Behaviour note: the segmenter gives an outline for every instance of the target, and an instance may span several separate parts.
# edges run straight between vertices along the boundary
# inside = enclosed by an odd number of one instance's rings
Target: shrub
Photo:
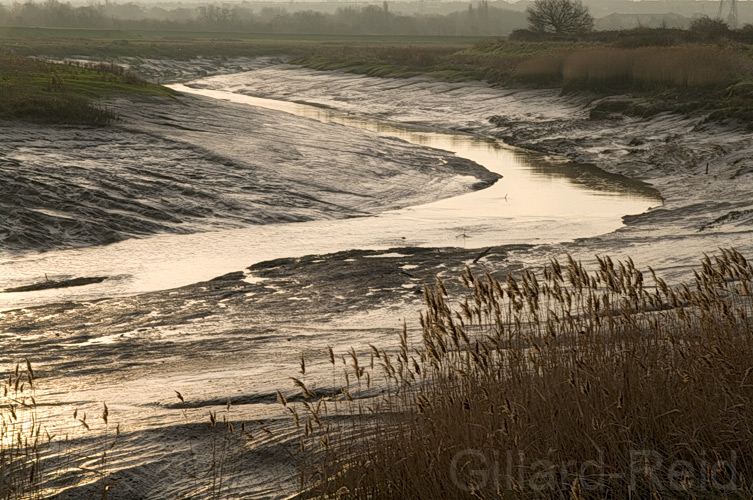
[[[699,36],[700,39],[704,41],[715,41],[730,35],[730,29],[726,22],[725,22],[720,19],[712,19],[705,15],[694,18],[689,27],[689,31]]]

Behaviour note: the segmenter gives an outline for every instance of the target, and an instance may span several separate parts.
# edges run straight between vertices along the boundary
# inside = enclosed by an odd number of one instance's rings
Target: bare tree
[[[536,32],[565,33],[573,33],[586,32],[593,29],[593,18],[590,14],[588,7],[583,5],[580,0],[536,0],[527,10],[529,29]]]
[[[237,10],[228,8],[226,5],[219,6],[221,5],[207,4],[209,5],[200,5],[197,9],[197,16],[199,20],[209,25],[224,27],[232,27],[237,20]]]

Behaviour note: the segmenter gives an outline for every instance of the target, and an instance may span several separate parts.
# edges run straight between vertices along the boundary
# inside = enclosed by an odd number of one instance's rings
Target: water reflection
[[[492,138],[480,137],[457,133],[452,134],[440,133],[429,127],[393,123],[313,105],[262,98],[231,92],[177,84],[169,86],[175,90],[289,113],[325,122],[331,122],[375,132],[381,135],[399,138],[415,144],[455,152],[461,156],[460,149],[467,150],[468,139],[472,137],[474,149],[492,149],[505,156],[512,154],[507,160],[510,164],[517,164],[526,170],[532,177],[547,178],[564,178],[577,185],[593,191],[600,191],[633,197],[660,200],[659,193],[642,182],[630,179],[621,175],[608,173],[593,165],[577,163],[536,152],[512,147]],[[479,162],[490,170],[499,172],[494,166]]]
[[[239,270],[256,262],[277,258],[330,253],[350,249],[385,249],[402,246],[444,247],[451,246],[477,248],[518,243],[538,243],[564,241],[607,233],[620,227],[622,215],[640,213],[661,202],[652,191],[637,183],[587,167],[508,147],[501,142],[468,135],[443,133],[425,128],[402,126],[306,105],[256,98],[225,92],[190,89],[175,85],[176,89],[292,113],[310,118],[355,126],[424,146],[451,151],[505,176],[491,187],[427,204],[384,212],[376,216],[336,220],[259,225],[240,229],[184,235],[160,235],[142,239],[132,239],[103,247],[95,247],[12,256],[0,265],[0,289],[43,280],[45,271],[54,279],[84,276],[108,276],[113,277],[97,285],[37,292],[0,294],[0,310],[68,300],[85,300],[172,288],[210,279],[225,273]]]
[[[646,197],[660,201],[660,195],[658,191],[643,182],[631,179],[619,174],[613,174],[605,171],[591,164],[577,163],[535,152],[523,151],[517,153],[520,161],[530,169],[531,175],[542,178],[555,177],[562,177],[574,184],[589,190],[610,193],[618,193],[633,197]]]

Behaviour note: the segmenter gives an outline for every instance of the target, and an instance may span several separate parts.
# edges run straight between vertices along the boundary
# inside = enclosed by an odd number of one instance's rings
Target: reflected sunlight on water
[[[516,243],[537,243],[565,241],[607,233],[620,227],[622,215],[639,213],[662,203],[656,193],[635,182],[588,167],[509,147],[498,141],[474,136],[407,127],[308,105],[258,98],[221,91],[188,88],[182,85],[172,85],[175,90],[272,109],[310,118],[360,128],[427,147],[450,151],[504,176],[489,188],[423,205],[385,212],[376,216],[311,222],[261,225],[240,229],[184,235],[164,235],[128,240],[107,246],[37,253],[6,257],[0,265],[0,289],[38,281],[47,273],[51,279],[82,276],[111,276],[102,283],[83,287],[32,292],[0,294],[0,310],[68,300],[85,300],[165,289],[186,285],[242,269],[257,262],[275,258],[329,253],[351,249],[384,249],[403,246],[443,247],[450,246],[477,248]]]

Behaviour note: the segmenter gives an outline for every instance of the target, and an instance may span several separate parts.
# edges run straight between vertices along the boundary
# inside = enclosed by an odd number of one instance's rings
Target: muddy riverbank
[[[271,396],[278,387],[291,397],[299,392],[287,377],[300,375],[300,357],[306,358],[306,383],[314,388],[331,389],[335,384],[325,348],[330,344],[339,357],[352,346],[366,356],[369,343],[390,348],[404,319],[412,336],[416,334],[418,312],[423,308],[422,287],[441,276],[452,295],[459,291],[458,277],[464,266],[501,276],[570,253],[592,266],[594,253],[633,258],[639,268],[651,265],[672,284],[685,280],[703,253],[731,245],[753,258],[753,136],[737,127],[705,123],[704,116],[659,115],[648,119],[591,114],[598,102],[591,96],[561,96],[557,90],[503,90],[479,84],[453,84],[423,79],[385,80],[338,73],[319,73],[283,65],[268,65],[243,76],[210,77],[194,85],[227,88],[232,77],[239,92],[265,97],[302,101],[401,122],[501,137],[509,143],[568,158],[649,183],[660,192],[665,202],[643,214],[627,217],[623,228],[597,237],[555,244],[522,244],[472,248],[472,237],[467,248],[427,248],[399,246],[385,250],[361,250],[270,260],[201,283],[133,296],[63,303],[0,313],[4,366],[28,356],[38,368],[38,399],[50,405],[43,410],[60,429],[74,429],[70,416],[75,408],[96,415],[106,400],[113,422],[121,422],[124,438],[112,453],[105,476],[114,482],[109,498],[212,498],[211,456],[193,450],[207,450],[213,439],[207,412],[225,412],[227,398],[233,402],[227,414],[232,422],[245,422],[251,435],[234,440],[223,460],[230,464],[223,493],[226,498],[279,498],[296,492],[296,433],[292,421]],[[209,133],[207,144],[219,143],[229,154],[218,158],[204,148],[195,154],[196,169],[183,165],[179,186],[197,175],[238,175],[219,187],[208,190],[216,203],[248,203],[237,199],[245,176],[255,175],[266,188],[255,195],[255,206],[238,205],[245,217],[282,217],[275,211],[320,217],[350,216],[425,200],[424,184],[439,178],[438,191],[447,197],[493,180],[470,165],[435,152],[412,148],[398,141],[375,142],[332,124],[332,136],[358,142],[369,154],[348,150],[339,141],[324,147],[320,141],[271,147],[277,136],[300,138],[302,130],[280,126],[273,112],[241,110],[223,103],[184,106],[179,99],[169,109],[150,107],[130,111],[140,122],[138,133],[154,138],[149,153],[193,151],[200,132],[189,125],[199,120]],[[260,161],[285,164],[286,193],[306,203],[277,205],[278,184],[258,174],[255,164]],[[263,126],[223,133],[223,116],[255,115]],[[58,498],[78,498],[106,480],[92,475],[85,484],[60,494]],[[348,168],[335,168],[326,160],[326,147],[344,149]],[[299,153],[311,150],[323,159],[307,170]],[[416,172],[396,171],[393,163],[417,163]],[[188,217],[173,227],[202,227],[195,219]],[[202,207],[201,196],[184,195],[186,202]],[[356,183],[353,188],[343,189],[342,175]],[[189,404],[180,405],[174,391],[179,391]],[[135,134],[134,125],[123,125],[124,133]],[[165,175],[158,164],[149,176]],[[112,103],[125,113],[129,103]],[[55,133],[81,135],[75,129]],[[557,168],[542,162],[541,170]],[[85,449],[85,434],[77,434]],[[229,223],[215,214],[217,223]]]
[[[225,75],[210,77],[191,83],[202,88],[222,87],[233,81],[236,92],[265,97],[289,99],[355,112],[367,113],[402,123],[427,124],[502,138],[506,143],[567,158],[581,164],[592,164],[606,171],[646,182],[660,192],[664,203],[639,216],[626,217],[624,229],[588,241],[545,247],[532,251],[531,265],[547,255],[571,252],[586,260],[596,253],[633,258],[665,270],[671,280],[683,279],[702,253],[723,246],[736,246],[745,253],[753,249],[753,135],[740,123],[710,123],[702,112],[685,115],[662,113],[646,118],[594,111],[611,108],[603,102],[630,100],[629,96],[598,97],[586,94],[563,95],[559,89],[497,89],[481,83],[454,84],[423,78],[399,79],[381,79],[336,72],[320,72],[277,64],[244,75],[242,79]]]
[[[449,197],[489,185],[499,177],[476,165],[440,151],[418,148],[390,139],[377,140],[356,130],[321,124],[313,136],[311,121],[280,117],[263,109],[244,108],[183,96],[134,103],[125,101],[107,104],[121,116],[119,125],[103,128],[25,126],[0,122],[3,146],[0,162],[1,198],[0,247],[11,252],[100,245],[156,233],[188,233],[259,224],[361,216]]]

